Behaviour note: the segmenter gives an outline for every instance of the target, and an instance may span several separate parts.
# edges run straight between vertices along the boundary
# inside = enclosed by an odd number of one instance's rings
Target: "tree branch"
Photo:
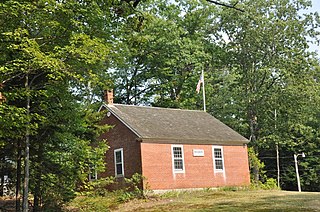
[[[228,4],[222,3],[212,0],[206,0],[206,1],[217,5],[222,6],[233,9],[243,12],[245,12],[245,11],[239,8],[235,7],[238,2],[237,1],[234,5],[230,5]],[[130,2],[133,2],[132,8],[136,8],[139,3],[142,0],[122,0],[130,4],[131,6]]]
[[[23,75],[23,73],[19,73],[19,74],[13,76],[8,78],[9,79],[6,79],[1,82],[0,83],[2,85],[6,83],[6,82],[11,80],[22,75]]]
[[[206,0],[206,1],[217,5],[222,6],[233,9],[243,12],[245,12],[245,11],[239,8],[235,7],[238,2],[233,5],[229,5],[229,4],[222,3],[212,0]]]

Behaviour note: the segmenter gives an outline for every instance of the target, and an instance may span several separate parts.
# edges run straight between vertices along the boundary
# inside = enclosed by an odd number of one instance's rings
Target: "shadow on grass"
[[[294,211],[292,212],[299,211],[320,211],[320,193],[312,193],[308,192],[304,193],[290,192],[284,192],[282,193],[286,195],[280,196],[272,196],[264,197],[263,199],[265,203],[264,203],[266,206],[272,209],[272,211]],[[269,203],[269,205],[266,204],[267,203]]]
[[[294,212],[309,211],[320,211],[320,193],[306,193],[286,192],[276,191],[274,195],[270,194],[265,194],[268,196],[261,195],[257,195],[252,197],[251,201],[247,201],[249,200],[240,196],[239,194],[239,199],[226,200],[221,202],[215,202],[214,204],[205,206],[204,204],[201,210],[198,211],[248,211],[286,211]],[[241,201],[242,197],[245,201]]]
[[[320,211],[320,193],[302,193],[278,191],[249,191],[245,192],[213,192],[184,195],[160,204],[155,205],[149,204],[147,208],[141,204],[137,211],[204,211],[202,212],[211,211],[266,211],[264,212],[273,211],[291,211],[295,212],[306,211]]]

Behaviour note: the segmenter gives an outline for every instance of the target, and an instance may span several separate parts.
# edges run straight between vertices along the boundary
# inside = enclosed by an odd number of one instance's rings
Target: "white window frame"
[[[115,177],[124,177],[124,161],[123,148],[118,148],[120,149],[115,149],[114,152],[114,157],[115,173]],[[116,153],[117,153],[120,152],[121,154],[121,163],[119,163],[117,164],[116,159]],[[117,174],[117,166],[119,164],[121,164],[121,168],[122,174]]]
[[[212,146],[212,156],[213,160],[214,172],[216,173],[220,172],[221,173],[225,172],[224,158],[223,147],[224,146]],[[217,158],[216,159],[214,150],[216,149],[220,149],[221,153],[221,158]],[[216,168],[216,161],[219,161],[217,160],[222,161],[222,169],[220,169]]]
[[[184,152],[183,145],[171,145],[172,161],[172,165],[173,173],[185,173],[185,167],[184,156]],[[175,169],[175,163],[174,163],[176,159],[182,160],[182,164],[183,168],[181,169]],[[174,148],[181,148],[181,158],[175,158],[174,155]]]

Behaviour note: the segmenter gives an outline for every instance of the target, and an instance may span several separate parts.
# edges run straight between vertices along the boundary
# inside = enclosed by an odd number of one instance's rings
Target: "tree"
[[[201,68],[205,70],[206,88],[208,111],[251,140],[250,145],[254,148],[255,152],[264,163],[267,177],[275,177],[275,149],[281,149],[280,156],[285,158],[295,150],[289,147],[293,141],[291,129],[295,129],[295,124],[301,124],[306,127],[317,124],[319,101],[318,61],[314,59],[316,55],[308,50],[309,39],[317,39],[319,24],[318,14],[304,14],[300,11],[310,6],[310,1],[256,1],[244,0],[235,5],[245,12],[222,7],[214,7],[198,1],[177,2],[155,1],[148,4],[141,0],[136,8],[149,13],[141,15],[146,19],[130,22],[134,28],[127,28],[118,50],[122,54],[118,55],[124,59],[115,64],[114,78],[118,80],[115,85],[118,90],[118,100],[123,103],[136,104],[147,104],[166,107],[201,108],[201,99],[194,92]],[[282,177],[282,184],[287,188],[288,182]],[[255,179],[259,181],[259,175],[255,174]],[[286,170],[284,162],[282,171]],[[262,172],[255,169],[256,173]],[[267,158],[272,157],[272,161]]]
[[[195,87],[200,75],[201,69],[205,68],[209,55],[205,48],[205,44],[207,25],[213,20],[212,16],[213,7],[205,7],[197,1],[180,2],[176,4],[169,3],[168,1],[155,1],[152,7],[145,6],[145,11],[143,22],[136,21],[130,29],[125,26],[125,31],[118,49],[120,59],[116,61],[114,76],[118,95],[117,99],[121,102],[129,104],[150,103],[157,106],[196,108]],[[144,8],[142,3],[140,6]]]
[[[313,54],[308,51],[308,37],[316,39],[318,22],[318,14],[308,14],[300,15],[299,11],[311,5],[308,1],[278,1],[243,1],[237,6],[245,9],[245,14],[237,11],[223,9],[220,14],[221,26],[220,30],[227,38],[220,41],[230,57],[225,57],[225,66],[221,68],[221,74],[225,83],[219,92],[227,92],[227,99],[212,109],[218,112],[220,108],[235,108],[227,111],[220,109],[223,117],[238,117],[240,126],[243,126],[244,119],[248,128],[244,128],[243,134],[250,136],[251,144],[262,158],[268,152],[268,148],[276,148],[271,143],[282,143],[283,148],[287,148],[288,140],[286,135],[294,123],[305,123],[306,117],[314,117],[309,108],[317,108],[318,102],[316,95],[319,84],[315,81],[316,73],[314,68],[317,63]],[[278,110],[277,127],[277,132],[275,132],[275,123],[273,111]],[[232,106],[226,106],[229,100]],[[315,104],[307,105],[310,101]]]
[[[88,145],[97,139],[90,132],[89,123],[80,120],[84,118],[85,112],[81,106],[82,97],[89,94],[81,92],[91,85],[101,86],[107,76],[103,73],[108,63],[110,34],[108,32],[108,22],[113,7],[110,2],[96,1],[77,1],[62,3],[58,1],[22,1],[6,1],[0,4],[1,55],[0,64],[0,81],[3,86],[1,91],[6,97],[7,101],[1,105],[0,110],[1,115],[0,122],[4,124],[0,126],[2,148],[11,148],[4,156],[16,162],[17,196],[20,191],[21,165],[21,154],[25,158],[23,211],[28,211],[29,178],[31,174],[31,191],[34,195],[35,209],[39,206],[39,197],[44,202],[49,198],[56,200],[51,203],[60,203],[68,199],[69,193],[74,190],[75,182],[85,170],[90,158],[97,149]],[[58,182],[70,189],[65,190],[54,187]],[[84,156],[71,159],[70,153],[79,154]],[[61,195],[62,199],[54,199],[51,195]],[[45,187],[58,189],[53,192],[49,190],[44,190]],[[60,159],[64,159],[69,164],[61,164]],[[97,161],[101,160],[103,154],[99,153]],[[75,164],[80,164],[79,170],[75,170]],[[53,169],[52,165],[57,165],[57,169]],[[17,210],[21,210],[18,203]],[[100,131],[97,127],[94,131]]]

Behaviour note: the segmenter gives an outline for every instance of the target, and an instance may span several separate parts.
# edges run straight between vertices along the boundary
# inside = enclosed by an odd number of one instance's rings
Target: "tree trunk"
[[[257,117],[256,112],[254,108],[250,108],[249,111],[248,115],[250,128],[250,141],[254,147],[255,151],[258,152],[257,149],[257,144],[256,146],[257,138],[257,133],[258,135],[257,128]],[[256,182],[258,182],[260,178],[259,177],[260,168],[258,166],[254,166],[253,168],[254,180]]]
[[[34,194],[34,198],[33,211],[36,212],[40,211],[40,192],[41,180],[39,180],[41,179],[37,180],[35,189]]]
[[[27,106],[26,104],[27,112],[27,123],[25,141],[25,152],[24,157],[25,155],[24,174],[24,182],[23,201],[23,212],[28,212],[28,203],[29,183],[29,155],[30,135],[30,96],[29,77],[27,73],[26,77],[25,88],[26,88],[27,96]]]
[[[38,141],[39,147],[37,154],[38,156],[36,164],[36,170],[35,185],[34,198],[33,211],[36,212],[41,211],[41,195],[42,171],[43,152],[43,143]]]
[[[276,146],[276,150],[277,164],[277,182],[278,188],[282,188],[280,186],[280,168],[279,153],[279,146],[277,142]]]
[[[0,182],[1,180],[0,189],[0,195],[1,197],[5,194],[3,192],[4,190],[4,175],[2,172],[1,175]]]
[[[20,195],[21,183],[21,179],[22,163],[21,165],[22,153],[21,141],[19,138],[17,148],[17,165],[16,182],[16,194],[15,192],[16,198],[16,210],[17,212],[21,211],[20,204]]]

